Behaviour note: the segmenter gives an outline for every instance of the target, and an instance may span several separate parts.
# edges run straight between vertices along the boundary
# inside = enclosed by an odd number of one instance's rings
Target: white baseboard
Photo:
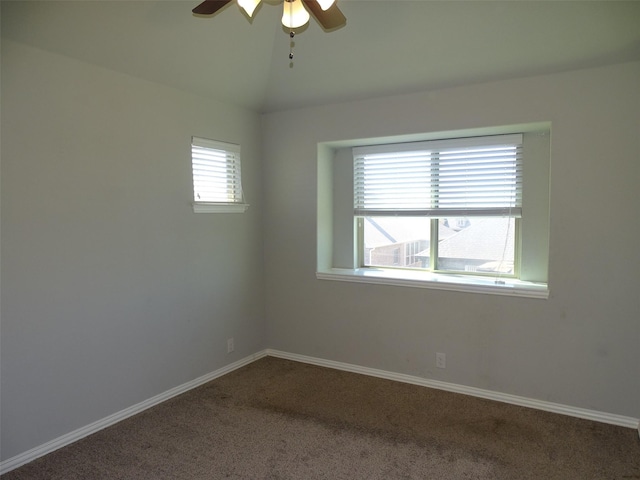
[[[0,463],[0,475],[1,475],[65,446],[70,444],[154,406],[233,371],[266,356],[266,349],[210,373],[197,378],[116,413],[27,451],[6,460]]]
[[[432,388],[468,395],[585,419],[630,428],[637,428],[640,437],[640,419],[569,406],[470,387],[381,370],[270,349],[266,349],[153,397],[32,449],[8,459],[0,463],[0,475],[1,475],[65,446],[165,401],[233,371],[266,356],[270,356],[325,367]]]
[[[575,407],[523,397],[450,383],[397,373],[312,357],[284,352],[267,348],[266,355],[331,368],[376,377],[472,396],[501,402],[570,416],[630,428],[637,428],[640,436],[640,419]]]

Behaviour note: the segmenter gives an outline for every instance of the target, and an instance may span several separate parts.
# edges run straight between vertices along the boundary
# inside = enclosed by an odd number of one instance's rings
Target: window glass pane
[[[515,219],[511,218],[487,217],[454,217],[439,220],[438,239],[438,250],[437,269],[448,271],[486,273],[514,274],[515,244]]]
[[[363,227],[364,241],[363,262],[365,266],[393,267],[406,268],[429,268],[430,219],[425,217],[394,217],[376,216],[374,217],[363,217],[364,229]]]

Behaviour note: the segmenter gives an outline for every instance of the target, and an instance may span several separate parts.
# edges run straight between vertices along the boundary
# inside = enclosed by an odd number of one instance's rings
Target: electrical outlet
[[[228,340],[227,338],[227,353],[230,353],[234,351],[234,340],[233,338],[229,338]]]
[[[443,369],[446,368],[446,354],[444,353],[436,353],[436,366]]]

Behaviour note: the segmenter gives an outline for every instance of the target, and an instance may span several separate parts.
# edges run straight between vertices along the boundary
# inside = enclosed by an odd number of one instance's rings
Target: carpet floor
[[[3,475],[1,480],[45,479],[49,480],[104,479],[297,479],[444,479],[599,479],[640,479],[640,441],[635,430],[377,378],[274,358],[266,357]]]

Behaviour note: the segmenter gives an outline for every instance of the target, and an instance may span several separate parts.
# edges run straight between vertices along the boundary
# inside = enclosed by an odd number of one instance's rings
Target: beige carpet
[[[267,357],[2,476],[3,480],[34,479],[445,479],[640,479],[640,443],[636,430],[612,426],[446,392]]]

